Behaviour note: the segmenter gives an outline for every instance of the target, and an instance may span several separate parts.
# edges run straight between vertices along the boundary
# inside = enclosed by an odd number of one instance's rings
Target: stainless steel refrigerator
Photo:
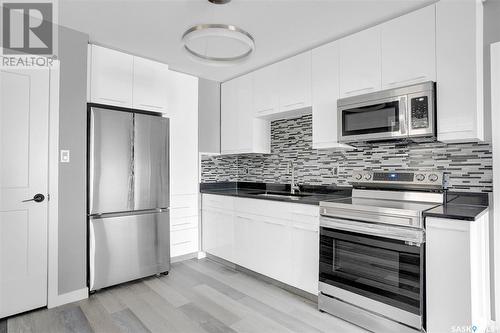
[[[89,287],[91,291],[143,277],[166,272],[170,270],[169,222],[169,120],[158,115],[135,112],[125,109],[89,104],[88,110],[89,114],[89,168],[88,172],[89,200],[88,204],[89,222]]]

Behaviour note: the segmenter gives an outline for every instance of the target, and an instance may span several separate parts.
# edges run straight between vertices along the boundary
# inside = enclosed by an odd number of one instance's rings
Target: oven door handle
[[[375,223],[360,222],[352,220],[344,220],[331,217],[321,216],[320,221],[320,226],[323,227],[368,235],[405,241],[407,244],[419,246],[425,242],[425,235],[424,230],[410,228],[398,227],[383,224]]]

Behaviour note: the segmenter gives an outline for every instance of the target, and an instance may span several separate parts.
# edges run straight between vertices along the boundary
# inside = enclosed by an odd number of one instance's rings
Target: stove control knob
[[[371,174],[365,174],[364,177],[365,180],[370,180],[372,178]]]
[[[360,174],[355,174],[354,177],[356,180],[361,180],[362,179],[362,175]]]
[[[439,177],[438,176],[437,174],[431,174],[428,176],[429,180],[429,181],[433,182],[437,181]]]
[[[417,174],[415,177],[417,181],[423,181],[425,179],[425,175],[423,174]]]

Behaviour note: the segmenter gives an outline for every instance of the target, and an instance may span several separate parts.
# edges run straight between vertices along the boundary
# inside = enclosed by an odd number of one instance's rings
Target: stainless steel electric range
[[[365,172],[352,175],[353,188],[352,197],[329,201],[321,202],[319,282],[319,309],[344,319],[374,332],[419,332],[425,329],[425,233],[423,212],[443,203],[443,174],[435,172]]]

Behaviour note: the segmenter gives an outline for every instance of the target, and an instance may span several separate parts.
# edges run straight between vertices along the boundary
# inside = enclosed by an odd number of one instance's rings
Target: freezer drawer
[[[89,263],[90,267],[89,282],[90,290],[94,290],[147,276],[169,271],[170,267],[169,226],[169,211],[155,213],[142,213],[135,215],[122,215],[105,217],[91,218],[89,222]]]

